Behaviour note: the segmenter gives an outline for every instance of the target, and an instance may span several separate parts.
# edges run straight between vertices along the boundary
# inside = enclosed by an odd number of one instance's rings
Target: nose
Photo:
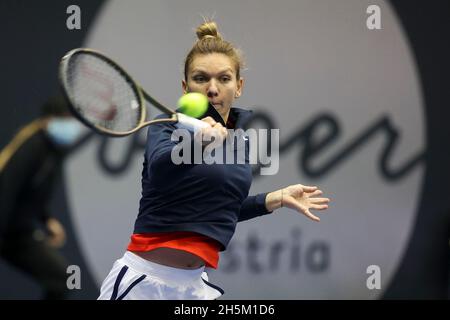
[[[207,96],[210,98],[217,97],[218,95],[218,88],[216,84],[214,79],[211,79],[211,80],[208,87],[207,92]]]

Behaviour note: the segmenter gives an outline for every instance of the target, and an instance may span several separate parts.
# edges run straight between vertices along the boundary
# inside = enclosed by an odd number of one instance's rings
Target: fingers
[[[228,132],[226,128],[220,123],[216,123],[213,127],[213,129],[217,130],[222,138],[226,137],[226,136]]]
[[[328,198],[309,198],[310,203],[315,204],[328,204],[330,201],[330,199]]]
[[[202,118],[201,120],[211,125],[211,127],[215,126],[217,123],[212,117],[208,116],[209,117]]]
[[[201,120],[211,125],[211,127],[217,130],[222,134],[227,132],[226,128],[219,122],[217,122],[211,117],[209,116],[202,119]],[[208,129],[210,128],[206,128],[206,132]]]
[[[213,139],[213,137],[215,141],[217,139],[222,142],[226,139],[228,132],[226,128],[219,122],[217,122],[213,119],[210,117],[206,117],[201,120],[207,123],[212,127],[210,127],[202,128],[197,134],[196,139],[197,141],[201,141],[204,145],[210,143]]]
[[[288,200],[289,207],[290,207],[305,215],[312,220],[315,221],[319,222],[320,220],[320,218],[312,214],[309,210],[309,208],[304,207],[297,202],[295,201],[290,201]]]
[[[314,215],[307,209],[305,212],[305,215],[312,220],[318,222],[320,221],[320,218]]]
[[[328,205],[325,204],[321,205],[316,204],[312,204],[310,207],[313,209],[318,210],[323,210],[328,209]]]
[[[285,206],[289,207],[303,214],[312,220],[318,222],[320,221],[320,218],[313,214],[312,214],[310,210],[324,210],[328,209],[329,198],[319,197],[324,193],[315,186],[306,186],[299,184],[290,186],[282,190],[288,190],[290,191],[288,195],[285,195],[284,202]]]
[[[308,196],[312,197],[320,195],[321,195],[324,193],[320,190],[316,190],[314,191]]]
[[[318,189],[318,187],[316,186],[306,186],[299,184],[299,186],[304,190],[302,191],[308,192],[312,192]]]

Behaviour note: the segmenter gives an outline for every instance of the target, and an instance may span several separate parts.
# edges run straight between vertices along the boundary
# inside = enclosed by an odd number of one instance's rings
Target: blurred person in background
[[[66,298],[68,291],[66,283],[68,263],[65,258],[59,251],[66,241],[65,229],[58,219],[52,216],[50,210],[50,203],[56,183],[62,174],[62,166],[65,158],[74,148],[80,144],[83,131],[82,125],[70,114],[67,104],[63,97],[58,96],[50,99],[42,106],[40,117],[20,129],[10,142],[0,152],[0,257],[12,265],[35,279],[43,289],[45,299],[62,299]]]

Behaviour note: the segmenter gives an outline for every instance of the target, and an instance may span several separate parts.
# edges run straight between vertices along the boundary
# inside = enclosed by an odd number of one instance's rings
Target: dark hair
[[[50,98],[41,106],[41,116],[66,116],[70,115],[70,112],[67,101],[62,95],[58,95]]]

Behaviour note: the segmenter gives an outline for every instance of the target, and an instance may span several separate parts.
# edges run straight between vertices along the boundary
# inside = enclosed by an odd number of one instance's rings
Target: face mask
[[[57,145],[64,146],[68,146],[74,143],[79,137],[82,131],[82,127],[80,123],[75,119],[68,119],[57,118],[50,120],[47,126],[47,131],[48,135],[53,142]]]

